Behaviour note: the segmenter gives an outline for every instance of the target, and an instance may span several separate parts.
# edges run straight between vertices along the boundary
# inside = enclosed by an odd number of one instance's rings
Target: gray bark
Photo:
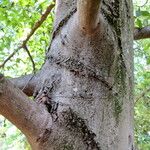
[[[43,78],[41,89],[49,87],[48,93],[50,98],[53,103],[57,103],[58,107],[56,111],[58,118],[53,123],[52,133],[45,143],[41,142],[41,149],[51,149],[90,150],[98,149],[107,150],[133,150],[133,99],[132,95],[133,77],[133,63],[132,44],[133,38],[132,34],[133,30],[131,1],[127,0],[115,1],[108,1],[104,0],[102,4],[101,10],[99,10],[100,24],[91,34],[87,34],[78,28],[78,16],[76,10],[76,1],[71,1],[59,2],[56,12],[56,18],[54,32],[51,45],[47,53],[47,60],[41,71]]]
[[[41,137],[37,136],[37,140],[28,139],[34,150],[133,150],[134,146],[133,129],[133,53],[132,49],[133,35],[132,1],[128,0],[103,0],[101,6],[98,11],[99,23],[95,26],[92,25],[92,32],[84,32],[79,26],[86,24],[82,19],[82,23],[78,22],[80,16],[85,16],[77,14],[77,2],[73,0],[67,0],[63,1],[57,0],[56,15],[54,26],[54,30],[51,43],[47,52],[46,61],[42,68],[38,74],[40,80],[37,81],[34,95],[37,102],[45,104],[49,113],[52,118],[52,123],[50,130],[44,129],[44,133]],[[97,24],[97,19],[93,19],[96,21]]]

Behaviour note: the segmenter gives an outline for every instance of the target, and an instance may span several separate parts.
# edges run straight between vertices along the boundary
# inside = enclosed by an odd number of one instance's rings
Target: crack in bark
[[[88,128],[88,127],[85,122],[85,120],[80,117],[70,108],[69,109],[69,110],[62,112],[66,125],[67,128],[71,131],[79,133],[80,136],[81,134],[84,143],[85,143],[87,147],[86,149],[89,150],[101,150],[101,149],[98,142],[95,140],[96,134]]]
[[[44,133],[39,137],[36,141],[40,143],[45,143],[48,139],[52,131],[48,129],[45,129]]]
[[[109,9],[107,10],[106,11],[103,7],[102,10],[103,13],[105,13],[103,14],[108,16],[106,17],[116,18],[118,18],[118,14],[114,11],[114,7],[104,1],[103,0],[103,5],[104,5]],[[111,12],[111,16],[107,14],[109,14],[110,14]],[[107,13],[105,12],[107,11]],[[108,12],[109,10],[109,13]],[[112,16],[113,16],[114,17],[112,17]],[[111,19],[111,21],[112,21],[112,20]]]
[[[53,41],[60,31],[65,24],[66,26],[66,24],[68,21],[73,15],[77,10],[76,6],[75,9],[73,6],[73,9],[62,19],[54,31],[53,30],[52,36],[51,43],[48,49],[47,53],[48,53],[51,47],[51,45]]]
[[[105,78],[100,75],[100,74],[95,72],[93,69],[88,66],[85,66],[84,63],[80,62],[80,61],[75,59],[71,57],[67,58],[61,58],[63,57],[57,58],[52,57],[54,56],[49,56],[49,63],[54,63],[58,65],[62,66],[69,70],[70,72],[74,73],[75,76],[80,76],[92,78],[99,80],[102,83],[110,90],[112,89],[112,85],[108,82],[107,82]]]

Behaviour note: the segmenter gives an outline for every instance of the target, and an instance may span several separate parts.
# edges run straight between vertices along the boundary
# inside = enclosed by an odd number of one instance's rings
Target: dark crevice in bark
[[[130,16],[131,13],[130,12],[131,8],[130,10],[130,5],[128,1],[126,0],[125,1],[125,6],[127,13],[126,14],[128,18],[131,18],[131,14]]]
[[[106,9],[104,9],[103,7],[102,12],[104,16],[104,18],[106,18],[109,23],[115,30],[113,30],[117,36],[118,45],[120,50],[120,58],[122,62],[122,64],[126,69],[126,66],[124,62],[123,54],[122,49],[121,35],[122,23],[120,17],[121,19],[121,12],[120,8],[121,6],[121,2],[119,0],[115,0],[114,4],[112,1],[111,5],[106,3],[104,0],[103,3],[106,7]]]
[[[37,143],[38,142],[41,144],[45,143],[49,138],[50,135],[52,131],[48,129],[46,129],[42,136],[41,136],[37,139]]]
[[[53,91],[54,93],[56,89],[61,81],[61,77],[60,74],[56,74],[52,76],[50,82],[49,80],[47,81],[46,79],[44,85],[35,97],[35,101],[38,103],[41,103],[45,105],[48,111],[51,115],[54,122],[58,119],[57,110],[59,105],[60,104],[52,100],[52,97]]]
[[[125,78],[122,76],[127,75],[125,74],[129,71],[127,71],[127,67],[125,63],[124,56],[123,48],[122,45],[123,45],[122,42],[122,36],[121,38],[122,34],[122,29],[124,25],[124,22],[119,18],[122,18],[122,13],[121,15],[122,9],[121,11],[122,7],[121,9],[122,4],[121,1],[117,0],[115,0],[114,7],[116,9],[114,9],[117,15],[115,19],[115,23],[114,26],[117,37],[118,45],[118,47],[120,51],[119,59],[118,62],[120,59],[121,63],[120,61],[120,67],[117,69],[120,69],[120,73],[122,77],[120,78]],[[125,87],[124,79],[122,79],[122,85],[123,83]]]
[[[132,136],[130,134],[128,137],[128,144],[129,150],[137,150],[134,148]]]
[[[66,24],[68,21],[73,15],[77,10],[77,8],[73,8],[60,22],[56,28],[53,32],[51,42],[52,43],[55,38],[58,34],[64,25],[66,25]],[[51,43],[50,45],[47,52],[49,52],[49,51],[51,48]]]
[[[99,74],[101,73],[96,73],[96,71],[95,71],[91,68],[89,66],[85,66],[84,63],[80,62],[80,61],[75,59],[71,57],[67,58],[61,58],[63,57],[57,58],[52,57],[54,56],[49,56],[49,63],[53,63],[58,65],[62,67],[64,67],[74,74],[75,76],[79,76],[92,78],[98,80],[102,83],[110,90],[112,89],[112,85],[108,82],[106,80],[102,75]]]
[[[106,3],[105,1],[103,1],[103,5],[106,6],[106,10],[103,6],[101,10],[104,15],[108,20],[111,24],[112,26],[113,24],[113,22],[115,18],[118,18],[118,14],[114,11],[114,6],[109,4],[110,3]],[[113,4],[113,3],[112,2],[112,4]]]
[[[89,150],[101,150],[99,143],[95,140],[96,134],[88,128],[88,127],[85,122],[86,121],[77,115],[79,114],[77,114],[70,108],[69,110],[62,112],[62,114],[64,118],[66,126],[69,130],[75,132],[80,133],[78,134],[82,136],[83,141],[87,147],[86,149]]]
[[[116,4],[116,2],[112,2],[111,4],[107,3],[104,1],[103,0],[103,5],[106,7],[102,7],[101,11],[102,11],[103,16],[104,14],[104,18],[106,18],[109,23],[109,25],[110,25],[116,29],[117,28],[120,28],[118,27],[117,26],[117,22],[119,18],[119,14],[120,16],[119,12],[118,7],[119,9],[119,0]],[[118,30],[114,30],[116,31]]]

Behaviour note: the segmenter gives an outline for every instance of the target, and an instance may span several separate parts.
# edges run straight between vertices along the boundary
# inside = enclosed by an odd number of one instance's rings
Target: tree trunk
[[[51,43],[46,55],[46,61],[39,73],[39,79],[34,96],[37,102],[45,104],[52,118],[52,125],[49,129],[45,127],[43,135],[33,140],[32,137],[27,136],[33,150],[134,150],[133,141],[133,74],[133,54],[132,45],[133,37],[132,2],[129,0],[104,0],[97,9],[99,9],[98,14],[93,18],[92,22],[85,22],[87,20],[79,20],[80,15],[82,16],[78,11],[81,5],[82,8],[82,2],[77,4],[76,0],[69,0],[61,1],[57,0],[56,15],[53,34]],[[85,16],[89,19],[91,17]],[[95,19],[95,25],[93,22]],[[77,6],[79,7],[77,11]]]

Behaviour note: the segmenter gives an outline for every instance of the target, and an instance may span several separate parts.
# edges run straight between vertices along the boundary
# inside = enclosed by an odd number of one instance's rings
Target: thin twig
[[[0,68],[4,67],[8,60],[9,61],[19,50],[20,49],[23,47],[21,46],[19,47],[15,50],[14,51],[13,53],[8,56],[0,66]]]
[[[150,86],[148,89],[144,90],[140,96],[136,98],[135,103],[135,104],[142,98],[149,92],[150,92]]]
[[[148,0],[146,0],[145,3],[140,6],[138,5],[135,6],[139,7],[144,7],[148,2]]]
[[[23,47],[24,49],[27,53],[32,63],[33,71],[34,75],[36,71],[35,64],[35,63],[32,57],[32,55],[31,55],[29,50],[26,45]]]
[[[23,42],[23,43],[25,46],[27,42],[30,38],[35,32],[42,24],[47,18],[52,9],[55,5],[54,4],[50,4],[47,8],[43,15],[41,16],[40,20],[36,22],[31,31],[28,35],[27,37]]]
[[[40,20],[37,21],[34,25],[30,32],[27,36],[25,40],[22,42],[21,46],[19,46],[16,50],[15,49],[13,53],[8,56],[8,58],[6,58],[2,64],[1,63],[0,68],[5,66],[5,64],[18,52],[21,48],[25,48],[24,47],[27,43],[31,37],[35,32],[42,24],[47,18],[52,9],[55,5],[54,4],[50,4],[47,8],[43,15],[41,16]]]

